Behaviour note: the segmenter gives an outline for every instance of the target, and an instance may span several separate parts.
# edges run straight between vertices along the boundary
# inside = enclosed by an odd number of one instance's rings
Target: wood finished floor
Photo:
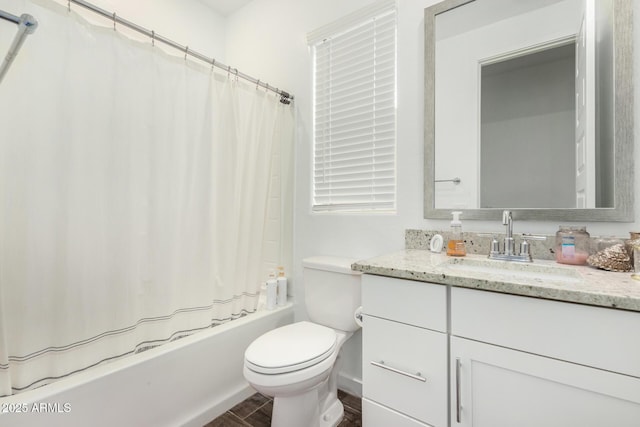
[[[222,415],[205,425],[204,427],[270,427],[273,402],[271,398],[256,393],[244,401],[238,404]],[[338,427],[361,427],[362,423],[361,418],[361,399],[339,390],[338,396],[344,407],[344,417]]]

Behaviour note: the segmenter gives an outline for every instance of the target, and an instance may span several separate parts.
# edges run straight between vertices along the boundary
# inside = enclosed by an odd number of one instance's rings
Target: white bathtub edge
[[[201,427],[254,393],[244,378],[242,372],[244,350],[257,337],[270,330],[294,322],[294,305],[290,303],[285,307],[270,311],[261,311],[185,338],[71,377],[38,389],[0,399],[0,404],[18,403],[30,408],[38,401],[71,408],[67,413],[42,413],[0,414],[0,424],[15,427],[32,427],[44,425],[51,427],[111,427],[115,425],[123,427],[135,427],[151,425],[162,427],[188,426]]]

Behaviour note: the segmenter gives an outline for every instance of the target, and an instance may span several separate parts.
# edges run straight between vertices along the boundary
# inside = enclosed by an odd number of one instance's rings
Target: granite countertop
[[[445,254],[416,249],[408,249],[399,252],[356,262],[351,266],[354,270],[370,274],[469,288],[554,300],[627,310],[640,312],[640,282],[631,278],[630,273],[618,273],[601,270],[586,266],[569,266],[546,260],[536,260],[532,263],[520,263],[488,260],[485,255],[468,255],[462,258],[447,257]]]

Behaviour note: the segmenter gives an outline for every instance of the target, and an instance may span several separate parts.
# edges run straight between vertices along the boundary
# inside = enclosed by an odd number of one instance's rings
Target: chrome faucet
[[[513,223],[512,212],[508,210],[503,211],[502,222],[506,229],[503,246],[503,251],[500,251],[500,244],[497,239],[494,238],[491,243],[491,248],[488,258],[492,259],[501,260],[525,262],[533,262],[530,252],[530,245],[527,241],[528,238],[538,239],[542,237],[527,235],[523,235],[523,239],[520,245],[519,252],[516,254],[515,245],[515,240],[513,237]]]
[[[506,227],[506,231],[504,241],[504,255],[509,256],[514,255],[515,249],[515,241],[513,238],[513,223],[512,214],[510,210],[504,210],[503,213],[502,222]]]

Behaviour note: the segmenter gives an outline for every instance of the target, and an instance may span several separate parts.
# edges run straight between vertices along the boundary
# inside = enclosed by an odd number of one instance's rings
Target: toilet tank
[[[324,256],[316,256],[303,259],[303,277],[305,292],[305,304],[309,317],[312,322],[340,330],[350,332],[359,329],[354,319],[354,312],[361,304],[361,273],[351,270],[350,266],[357,260],[354,259]]]

